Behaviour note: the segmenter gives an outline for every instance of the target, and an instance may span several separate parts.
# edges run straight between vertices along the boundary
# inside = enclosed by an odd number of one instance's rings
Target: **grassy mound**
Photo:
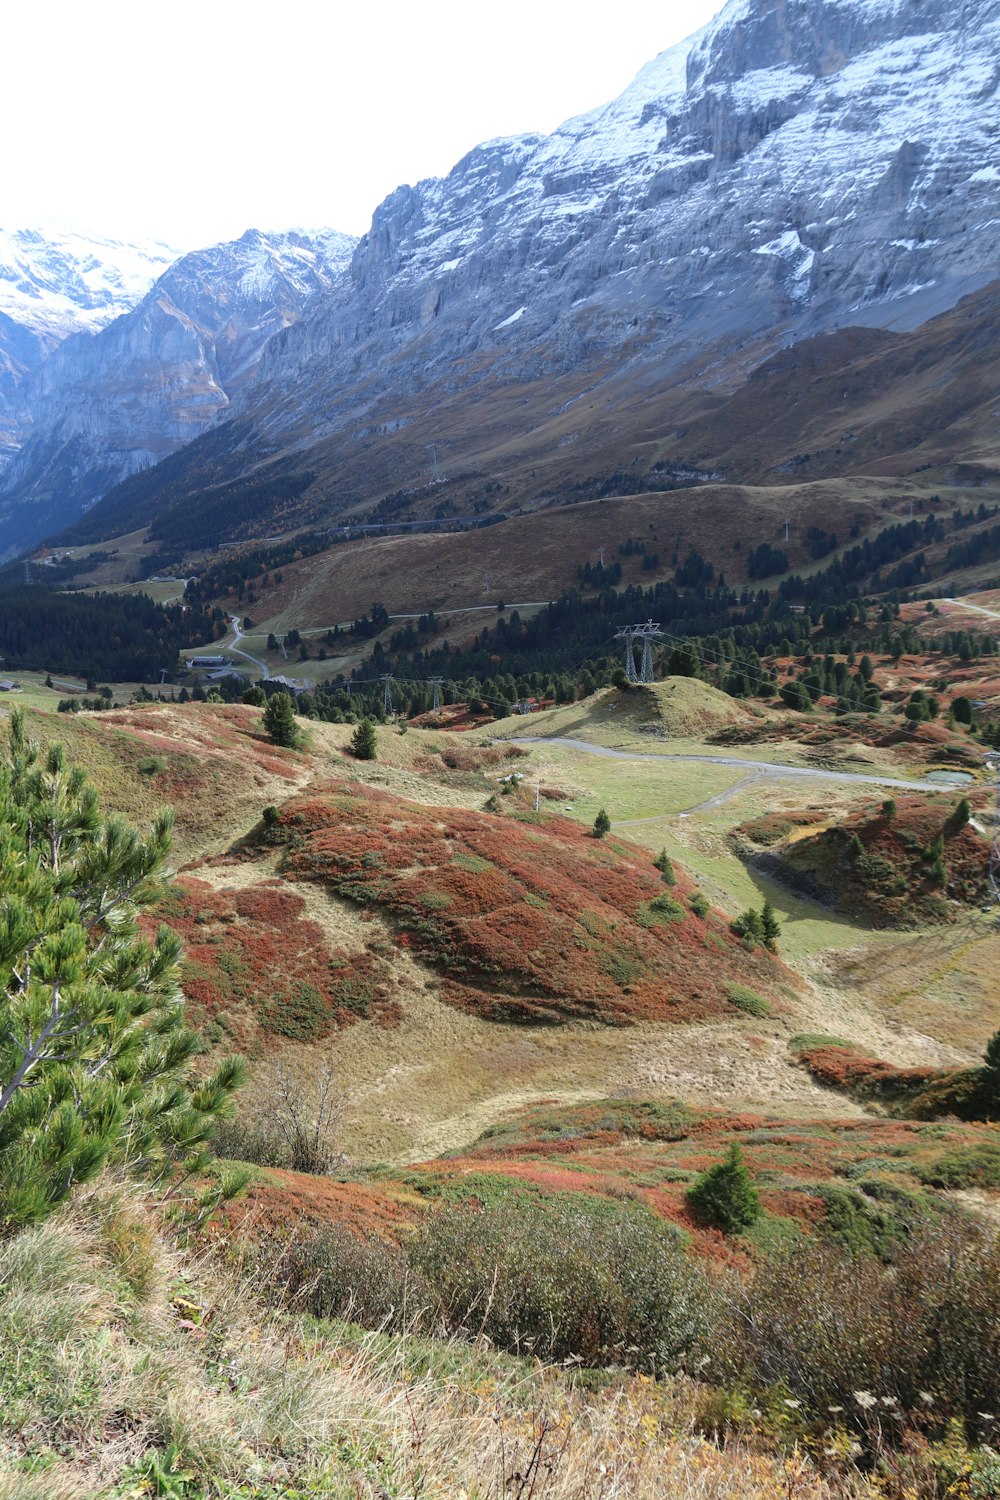
[[[788,813],[757,819],[734,830],[734,843],[743,857],[761,865],[782,882],[874,928],[903,927],[953,921],[962,909],[980,903],[985,895],[988,864],[988,846],[975,829],[955,818],[955,795],[948,799],[904,795],[881,808],[858,811],[817,831],[815,813]]]
[[[927,1119],[950,1116],[966,1120],[993,1121],[1000,1119],[1000,1100],[995,1076],[986,1068],[944,1068],[920,1067],[902,1068],[863,1052],[847,1043],[829,1039],[811,1039],[796,1049],[800,1060],[813,1076],[825,1085],[837,1089],[862,1102],[878,1102],[895,1115],[906,1118]]]
[[[743,703],[705,682],[689,677],[669,677],[641,691],[651,699],[650,721],[661,726],[671,737],[700,737],[727,726],[751,725],[761,717]]]
[[[622,1024],[639,1019],[669,1021],[731,1015],[727,985],[743,983],[769,994],[780,971],[768,954],[749,951],[718,913],[692,911],[693,888],[682,878],[668,893],[647,852],[613,837],[600,840],[572,820],[514,809],[509,816],[419,805],[355,784],[336,784],[322,794],[289,800],[271,837],[285,844],[282,872],[288,880],[313,882],[364,907],[379,910],[397,926],[399,943],[439,972],[441,998],[492,1019],[557,1021],[575,1018]]]
[[[357,1019],[375,1016],[383,1025],[395,1020],[396,1012],[389,998],[389,970],[384,958],[369,947],[355,953],[332,947],[319,923],[307,919],[305,901],[282,880],[272,880],[242,889],[215,889],[205,881],[189,876],[179,878],[166,892],[157,915],[184,940],[181,976],[191,1022],[210,1043],[224,1041],[251,1056],[258,1055],[273,1036],[310,1043]]]
[[[260,728],[260,710],[240,705],[189,703],[183,705],[145,704],[93,714],[30,714],[28,732],[43,741],[63,742],[69,761],[83,765],[98,790],[102,805],[142,825],[156,808],[170,807],[175,811],[174,856],[179,861],[228,844],[234,834],[254,824],[264,804],[282,800],[298,784],[298,760],[294,753],[274,747]]]
[[[731,1260],[769,1248],[776,1236],[813,1232],[852,1247],[883,1252],[920,1222],[933,1222],[939,1210],[933,1186],[1000,1188],[1000,1162],[995,1131],[989,1125],[916,1123],[893,1120],[809,1121],[712,1111],[696,1113],[679,1104],[604,1099],[580,1106],[530,1107],[507,1117],[464,1152],[411,1168],[401,1179],[429,1201],[505,1202],[512,1193],[543,1194],[581,1193],[616,1202],[634,1200],[685,1230],[696,1252]],[[766,1214],[744,1241],[734,1242],[693,1220],[685,1194],[698,1175],[722,1159],[733,1142],[738,1142]]]

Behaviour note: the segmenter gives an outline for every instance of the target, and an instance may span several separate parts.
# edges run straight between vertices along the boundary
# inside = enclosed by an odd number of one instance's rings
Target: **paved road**
[[[1000,613],[994,610],[973,603],[967,599],[945,598],[941,602],[954,605],[962,609],[970,610],[988,617],[989,618],[1000,621]]]
[[[906,790],[923,789],[941,791],[949,785],[945,781],[907,780],[880,775],[823,770],[730,757],[688,753],[657,755],[618,750],[567,737],[512,737],[509,742],[527,746],[536,745],[560,746],[603,757],[670,765],[670,761],[723,765],[746,771],[752,771],[762,779],[799,779],[896,787]]]
[[[462,607],[441,606],[435,613],[443,618],[451,618],[457,615],[480,612],[499,613],[495,603]],[[504,611],[544,607],[552,601],[528,601],[504,603]],[[391,613],[388,617],[390,621],[405,620],[418,620],[424,617],[429,611],[410,613]],[[339,627],[331,626],[317,626],[300,629],[301,636],[320,634]],[[343,629],[352,622],[340,622],[339,628]]]
[[[260,670],[263,680],[269,680],[271,675],[266,662],[239,648],[239,643],[243,637],[241,622],[238,616],[232,616],[230,619],[234,634],[234,640],[232,644],[221,645],[220,649],[240,656],[256,665]]]

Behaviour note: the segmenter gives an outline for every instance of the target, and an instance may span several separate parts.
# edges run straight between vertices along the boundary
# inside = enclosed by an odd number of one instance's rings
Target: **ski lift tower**
[[[993,778],[994,790],[994,805],[992,815],[991,842],[989,868],[989,898],[995,920],[1000,926],[1000,749],[987,756],[986,765]]]
[[[638,682],[635,665],[634,652],[633,648],[637,633],[640,627],[634,626],[627,626],[615,632],[614,640],[623,640],[625,644],[625,658],[626,676],[628,684],[634,684]]]
[[[659,641],[663,639],[663,633],[658,623],[647,621],[645,625],[636,628],[636,636],[643,641],[643,650],[640,681],[645,684],[652,684],[654,680],[652,648],[654,641]]]

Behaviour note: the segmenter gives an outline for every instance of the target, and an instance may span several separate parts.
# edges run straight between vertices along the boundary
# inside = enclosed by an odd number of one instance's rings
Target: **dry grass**
[[[802,1453],[775,1458],[737,1441],[722,1449],[694,1434],[695,1387],[626,1379],[590,1393],[557,1371],[457,1344],[427,1345],[335,1325],[307,1325],[269,1310],[260,1299],[261,1290],[170,1247],[137,1197],[99,1189],[50,1222],[2,1246],[3,1278],[0,1293],[0,1496],[92,1500],[112,1495],[176,1494],[195,1500],[260,1500],[325,1495],[362,1500],[418,1494],[429,1500],[546,1497],[551,1500],[770,1500],[778,1494],[798,1500],[832,1500],[837,1493]]]

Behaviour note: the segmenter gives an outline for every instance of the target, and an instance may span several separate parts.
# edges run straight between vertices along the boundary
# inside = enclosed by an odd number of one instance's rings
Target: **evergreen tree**
[[[108,1162],[175,1185],[209,1168],[208,1142],[243,1075],[238,1060],[228,1059],[208,1078],[197,1079],[189,1068],[198,1040],[185,1025],[177,973],[179,940],[163,927],[151,943],[139,935],[137,919],[161,894],[160,872],[169,851],[171,818],[160,814],[145,838],[118,817],[101,818],[94,790],[80,770],[67,768],[59,745],[44,754],[25,738],[23,716],[13,713],[7,753],[0,765],[0,1225],[7,1230],[39,1220]],[[242,1181],[220,1179],[200,1199],[205,1214]]]
[[[748,908],[734,919],[731,924],[731,929],[735,935],[742,937],[752,948],[765,941],[763,924],[761,914],[755,908]]]
[[[606,810],[602,807],[596,816],[593,827],[593,833],[595,838],[603,838],[611,830],[611,820]]]
[[[971,808],[967,797],[963,796],[952,811],[947,820],[946,826],[947,832],[951,835],[957,834],[968,824],[971,818]]]
[[[672,862],[664,848],[654,861],[654,865],[661,873],[664,884],[671,886],[676,883],[676,879]]]
[[[291,696],[283,691],[269,696],[262,720],[264,729],[275,744],[286,747],[294,747],[299,741],[299,731],[296,722],[295,709]]]
[[[359,722],[355,730],[350,743],[350,751],[355,758],[362,760],[375,760],[377,756],[377,744],[375,727],[371,719],[366,717]]]
[[[764,945],[771,951],[775,951],[777,946],[777,940],[780,936],[781,928],[770,900],[765,900],[761,913],[761,929]]]
[[[750,1227],[760,1218],[763,1211],[759,1196],[744,1164],[740,1148],[734,1144],[730,1149],[724,1161],[716,1164],[701,1175],[687,1192],[687,1201],[699,1219],[711,1226],[730,1234],[741,1233]]]
[[[267,699],[262,688],[257,684],[253,684],[243,692],[242,700],[245,705],[257,707],[266,707]]]

